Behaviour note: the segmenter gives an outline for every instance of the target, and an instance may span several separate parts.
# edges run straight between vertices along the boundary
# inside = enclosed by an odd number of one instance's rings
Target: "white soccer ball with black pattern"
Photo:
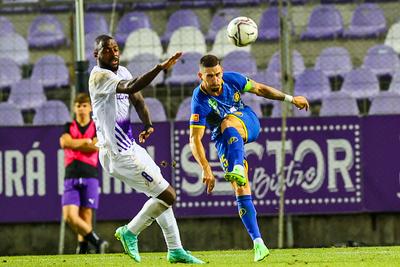
[[[246,46],[256,41],[258,34],[258,28],[256,23],[251,19],[247,17],[236,17],[230,21],[227,27],[227,35],[229,40],[236,46],[241,47]]]

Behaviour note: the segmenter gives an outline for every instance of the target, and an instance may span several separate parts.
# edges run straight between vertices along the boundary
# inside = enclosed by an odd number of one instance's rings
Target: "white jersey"
[[[104,148],[117,154],[130,150],[135,142],[132,133],[130,122],[129,110],[130,102],[128,94],[120,94],[116,93],[117,86],[120,81],[132,79],[132,76],[128,70],[123,66],[119,66],[117,73],[115,73],[109,70],[95,66],[90,73],[89,82],[89,90],[91,99],[93,114],[93,119],[96,125],[96,130],[98,142],[97,144],[100,148]]]

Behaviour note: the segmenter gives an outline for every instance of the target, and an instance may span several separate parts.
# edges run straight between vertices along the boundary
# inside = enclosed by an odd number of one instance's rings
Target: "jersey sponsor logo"
[[[144,171],[140,174],[149,182],[153,182],[154,180],[149,174]]]
[[[228,144],[230,145],[238,141],[238,138],[236,137],[232,137],[228,140]]]
[[[239,102],[240,100],[240,93],[239,92],[235,92],[233,96],[234,103],[235,102]]]
[[[209,100],[208,98],[208,103],[211,108],[219,115],[220,115],[220,112],[218,108],[218,104],[216,100],[212,98],[210,98]]]
[[[191,114],[190,121],[195,122],[199,122],[199,114]]]

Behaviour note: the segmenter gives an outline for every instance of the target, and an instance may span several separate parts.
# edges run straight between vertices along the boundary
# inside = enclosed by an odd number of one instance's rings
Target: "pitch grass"
[[[209,251],[199,251],[193,252],[194,255],[208,262],[207,267],[224,267],[273,266],[336,266],[340,267],[351,266],[400,266],[400,247],[361,247],[357,248],[324,248],[302,249],[272,249],[269,257],[262,262],[253,263],[253,252],[249,250]],[[166,253],[142,253],[142,261],[139,265],[125,254],[83,255],[20,256],[0,257],[0,267],[5,266],[30,266],[34,267],[41,266],[50,266],[54,267],[63,266],[111,266],[115,267],[122,266],[149,266],[160,267],[189,266],[181,264],[171,264],[166,261]]]

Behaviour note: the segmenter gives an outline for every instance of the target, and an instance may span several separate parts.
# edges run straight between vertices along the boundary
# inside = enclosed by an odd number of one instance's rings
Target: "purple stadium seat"
[[[191,97],[187,97],[181,102],[178,108],[177,115],[176,113],[175,121],[188,121],[191,115],[191,102],[192,98]]]
[[[134,10],[152,10],[163,9],[167,7],[167,0],[156,0],[156,1],[138,2],[132,3],[131,9]]]
[[[139,29],[146,28],[151,29],[152,27],[149,17],[145,13],[136,11],[134,12],[126,13],[120,20],[117,27],[116,31],[115,36],[117,43],[124,47],[126,40],[131,32],[133,32]]]
[[[85,13],[84,16],[84,20],[85,34],[92,33],[97,33],[98,35],[103,34],[107,34],[109,31],[108,25],[104,15],[97,13]]]
[[[394,92],[400,93],[400,70],[398,70],[393,74],[391,83],[389,89],[389,91]]]
[[[55,16],[51,15],[38,15],[31,24],[28,31],[28,41],[29,47],[36,48],[46,48],[57,47],[63,45],[67,43],[65,35],[63,31],[63,27],[61,23]]]
[[[227,7],[232,6],[254,6],[260,4],[260,0],[222,0],[223,5]]]
[[[295,85],[294,91],[296,95],[301,95],[305,96],[308,100],[312,101],[319,100],[326,96],[330,93],[330,86],[328,77],[321,71],[312,69],[306,69],[303,73],[298,76]]]
[[[40,107],[36,108],[35,115],[33,119],[33,125],[63,125],[71,120],[70,115],[68,109],[65,104],[61,101],[57,100],[51,100],[43,103]]]
[[[198,28],[190,26],[185,26],[177,29],[171,36],[166,52],[166,56],[171,56],[178,51],[191,52],[196,52],[201,54],[205,54],[207,49],[205,39],[203,34]]]
[[[270,7],[270,8],[264,11],[261,16],[260,22],[258,27],[259,31],[258,36],[258,40],[264,41],[271,40],[278,40],[280,36],[280,28],[279,11],[278,7]],[[294,34],[294,27],[292,27],[292,34]],[[284,11],[285,15],[286,13],[286,8]]]
[[[13,59],[9,58],[0,58],[0,91],[5,88],[9,88],[15,83],[21,80],[22,78],[21,71],[18,65]]]
[[[3,16],[0,16],[0,35],[5,35],[10,33],[14,33],[15,31],[14,26],[11,21],[7,18]]]
[[[146,53],[155,55],[158,58],[162,58],[163,50],[160,39],[157,33],[153,30],[149,28],[142,28],[130,33],[126,41],[124,49],[120,59],[123,61],[128,61],[132,60],[135,56]]]
[[[127,66],[127,68],[131,73],[133,77],[138,77],[143,74],[147,72],[159,63],[159,58],[152,54],[147,53],[143,54],[140,54],[136,56],[131,60]],[[151,83],[151,84],[154,88],[157,84],[159,84],[163,82],[164,72],[160,72]]]
[[[363,67],[368,68],[376,75],[393,75],[396,70],[400,69],[400,62],[398,57],[395,51],[391,47],[384,45],[375,45],[368,50],[363,63]]]
[[[182,57],[176,64],[172,70],[171,76],[166,79],[165,83],[171,86],[191,85],[199,83],[199,80],[197,75],[198,71],[198,65],[202,54],[194,52],[195,53],[184,53]]]
[[[371,37],[375,38],[383,34],[386,30],[386,20],[383,11],[375,4],[366,3],[358,6],[355,10],[352,16],[351,22],[348,29],[344,31],[344,36],[350,38],[362,38]]]
[[[178,10],[170,15],[165,32],[161,39],[162,43],[167,43],[169,40],[171,36],[174,31],[181,27],[190,26],[200,29],[200,25],[199,20],[196,14],[191,10]]]
[[[36,108],[42,105],[46,101],[46,97],[44,93],[43,87],[38,81],[29,79],[23,79],[18,82],[13,84],[11,88],[9,97],[8,102],[16,105],[19,109],[23,110],[27,110]]]
[[[226,8],[222,9],[219,9],[214,15],[211,22],[208,33],[207,32],[206,41],[209,42],[214,42],[216,36],[220,29],[225,28],[232,19],[236,17],[240,16],[240,12],[238,9],[234,8]]]
[[[44,88],[50,88],[68,86],[69,84],[69,72],[67,67],[63,58],[57,55],[46,55],[39,59],[34,65],[32,74],[31,78],[41,83]]]
[[[296,77],[302,73],[305,69],[304,61],[302,56],[297,50],[293,50],[292,59],[292,72],[294,76],[295,77]],[[280,77],[281,73],[281,68],[280,55],[279,51],[278,51],[273,54],[268,63],[267,72],[268,73],[272,73]]]
[[[374,115],[395,114],[400,114],[400,94],[397,92],[391,92],[387,91],[385,92],[381,92],[376,96],[372,99],[371,106],[369,111],[369,115]]]
[[[22,126],[24,123],[22,114],[20,110],[15,104],[5,102],[1,102],[3,103],[0,103],[0,126]]]
[[[340,47],[329,47],[322,50],[316,61],[315,68],[316,70],[320,70],[329,77],[338,75],[343,76],[347,73],[352,70],[353,66],[352,64],[350,55],[346,48]]]
[[[262,97],[260,97],[251,93],[245,93],[241,95],[241,98],[244,104],[248,106],[254,111],[257,116],[257,117],[261,118],[263,116],[261,106],[262,101]]]
[[[349,94],[353,97],[360,99],[365,98],[369,98],[373,97],[379,93],[379,82],[377,78],[371,70],[364,68],[359,68],[353,70],[346,74],[343,85],[342,86],[341,91],[350,93]]]
[[[213,0],[180,0],[179,3],[180,3],[180,7],[185,8],[199,8],[204,7],[211,8],[217,5],[218,3],[217,1]]]
[[[0,9],[1,14],[2,13],[27,13],[31,12],[35,10],[36,5],[24,5],[24,3],[30,3],[34,4],[39,2],[39,0],[2,0],[3,5]]]
[[[271,72],[268,72],[265,70],[261,71],[258,71],[256,75],[251,76],[250,78],[259,83],[262,83],[280,90],[282,86],[281,85],[281,77],[278,76]]]
[[[147,98],[144,98],[145,103],[150,111],[151,111],[151,116],[152,122],[162,122],[167,121],[167,118],[165,110],[162,104],[158,99],[149,97],[145,97]],[[131,108],[130,119],[131,123],[136,123],[141,121],[134,107]]]
[[[307,3],[309,1],[307,0],[290,0],[290,2],[294,5],[302,5]],[[279,4],[279,0],[268,0],[270,1],[266,0],[271,4],[269,5],[277,5]],[[285,4],[289,1],[287,0],[283,0],[283,3]]]
[[[68,2],[70,3],[66,3],[66,1],[62,0],[47,0],[45,4],[40,6],[40,10],[42,13],[51,12],[65,12],[72,11],[74,7],[74,5],[73,1]]]
[[[0,58],[10,58],[14,60],[19,66],[30,63],[29,62],[29,53],[27,41],[20,35],[16,33],[9,33],[11,34],[4,35],[0,35]]]
[[[96,32],[93,32],[85,34],[85,53],[86,59],[91,60],[93,57],[94,59],[93,53],[95,45],[95,38],[100,34]]]
[[[353,0],[321,0],[321,4],[337,4],[350,3],[355,1]]]
[[[341,14],[333,5],[322,5],[314,8],[309,18],[309,19],[306,31],[301,34],[301,39],[329,39],[336,38],[341,36],[343,32],[343,22]]]
[[[231,42],[227,37],[227,35],[226,28],[221,28],[216,35],[214,43],[213,43],[211,51],[208,53],[215,55],[220,58],[224,57],[231,52],[236,51],[245,51],[249,53],[251,49],[251,45],[246,46],[242,47],[238,47],[234,45],[233,46]]]
[[[222,65],[225,71],[233,71],[241,73],[246,76],[252,77],[253,76],[257,74],[257,65],[255,60],[249,52],[245,51],[233,51],[226,55],[222,61]]]
[[[113,3],[103,3],[99,2],[97,3],[87,3],[86,6],[86,11],[92,12],[93,11],[101,11],[99,12],[108,11],[112,11],[113,7]],[[117,11],[121,11],[125,8],[124,7],[123,3],[116,3],[115,10]]]
[[[311,112],[310,109],[307,111],[303,109],[304,110],[299,110],[292,105],[291,104],[280,101],[272,101],[273,107],[271,115],[272,118],[278,118],[282,117],[282,105],[285,105],[290,107],[288,108],[292,107],[293,113],[293,117],[307,117],[311,116]]]
[[[352,97],[349,93],[345,92],[333,92],[322,99],[322,104],[319,115],[322,116],[350,116],[359,115],[359,112],[356,99]]]

